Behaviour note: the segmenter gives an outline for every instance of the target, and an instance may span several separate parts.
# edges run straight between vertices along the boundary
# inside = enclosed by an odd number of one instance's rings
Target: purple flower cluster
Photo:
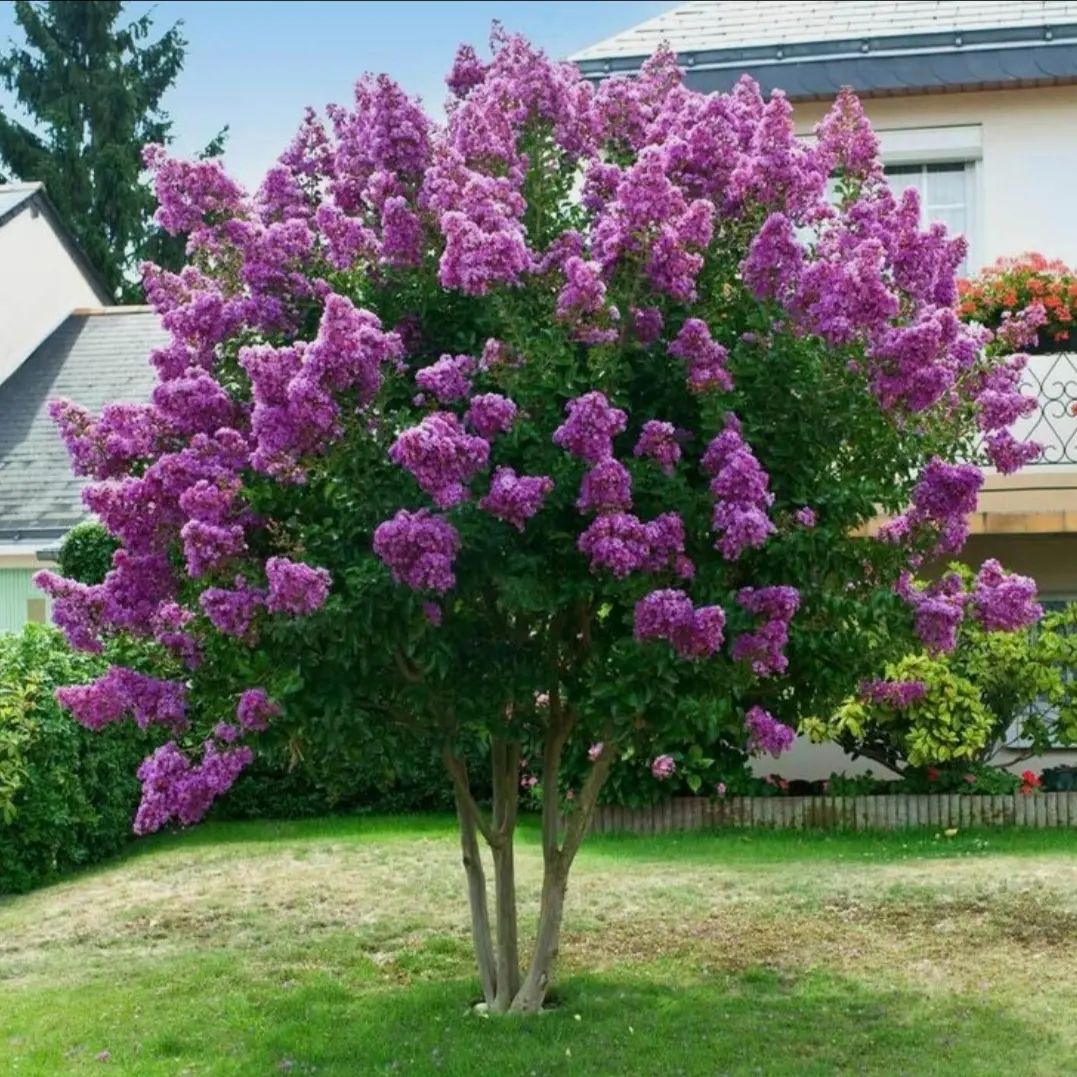
[[[637,341],[644,346],[650,345],[658,340],[663,330],[664,322],[660,309],[654,307],[632,308],[633,328]]]
[[[672,156],[658,146],[645,146],[635,161],[621,173],[612,198],[596,213],[591,232],[591,250],[605,275],[623,260],[638,258],[653,290],[681,302],[692,302],[696,296],[696,279],[703,264],[703,254],[713,237],[715,206],[709,199],[689,199],[671,178]]]
[[[805,506],[794,512],[794,519],[798,524],[807,529],[813,529],[817,523],[817,515],[814,509],[809,506]]]
[[[464,417],[465,423],[479,436],[491,442],[499,434],[508,432],[515,421],[518,410],[516,405],[511,399],[496,393],[477,394],[472,397]]]
[[[569,401],[566,406],[568,418],[553,432],[552,441],[566,451],[590,463],[596,463],[613,456],[613,438],[624,431],[627,425],[626,412],[612,406],[605,395],[598,391],[592,391]]]
[[[476,368],[476,360],[468,355],[443,355],[437,362],[416,372],[415,380],[419,388],[432,393],[443,405],[469,396],[472,389],[471,376]]]
[[[817,152],[821,162],[830,172],[837,171],[846,177],[861,181],[882,179],[882,172],[878,141],[858,99],[849,87],[843,87],[829,112],[815,128],[818,144]]]
[[[606,287],[602,280],[600,267],[594,262],[588,262],[577,256],[569,256],[564,263],[565,284],[558,296],[556,311],[557,318],[571,327],[574,338],[584,343],[595,345],[616,341],[619,333],[616,323],[619,317],[617,309],[606,305]]]
[[[106,597],[100,585],[91,586],[59,576],[49,571],[40,571],[33,576],[33,584],[52,599],[52,621],[62,630],[69,644],[75,649],[98,654],[103,648],[101,637]]]
[[[761,547],[776,529],[766,513],[773,501],[773,496],[769,491],[769,478],[742,435],[739,420],[731,413],[727,413],[723,431],[710,442],[701,461],[705,471],[712,476],[710,490],[715,499],[712,528],[720,536],[715,546],[727,560],[736,560],[745,549]]]
[[[634,618],[634,632],[636,640],[659,639],[667,641],[683,658],[695,659],[712,656],[719,651],[724,640],[725,613],[720,606],[694,607],[691,598],[682,590],[664,589],[651,592],[636,604]]]
[[[281,713],[281,707],[268,697],[267,693],[262,688],[252,688],[244,691],[239,698],[236,710],[236,716],[240,726],[243,730],[255,732],[262,731],[267,728],[270,720]]]
[[[901,575],[894,589],[913,609],[916,634],[929,652],[936,654],[953,651],[957,642],[957,634],[965,614],[965,606],[969,597],[965,591],[960,577],[955,573],[948,573],[922,589],[914,586],[908,572]]]
[[[1050,319],[1044,306],[1040,301],[1035,301],[1015,314],[1004,312],[1001,325],[996,332],[996,336],[1010,349],[1016,351],[1022,349],[1035,347],[1039,341],[1038,330]]]
[[[1012,474],[1039,458],[1044,450],[1042,444],[1032,441],[1018,441],[1007,429],[986,435],[984,442],[984,451],[989,462],[1000,474]]]
[[[734,660],[748,662],[756,676],[764,677],[782,674],[789,664],[784,652],[789,637],[789,626],[799,606],[799,592],[789,585],[758,588],[746,587],[737,593],[737,603],[747,611],[764,620],[753,632],[740,634],[734,642],[731,653]]]
[[[331,576],[326,569],[309,565],[282,557],[272,557],[267,560],[265,568],[268,585],[266,607],[270,613],[283,613],[295,617],[309,615],[322,607],[327,599],[331,583]]]
[[[277,349],[267,346],[244,348],[238,358],[250,378],[254,397],[251,427],[256,443],[252,459],[254,467],[280,479],[296,479],[304,474],[298,460],[305,455],[319,455],[340,433],[341,410],[335,395],[347,391],[354,392],[361,407],[371,404],[380,387],[383,365],[403,359],[403,346],[397,334],[383,332],[379,318],[366,311],[357,309],[345,297],[330,295],[326,300],[318,335],[314,343]]]
[[[872,680],[862,682],[859,687],[859,694],[865,701],[888,706],[898,710],[905,710],[926,696],[927,688],[923,681],[896,681]]]
[[[181,682],[161,680],[127,668],[115,666],[89,684],[59,687],[55,692],[57,701],[68,710],[79,723],[96,731],[131,714],[141,729],[153,724],[164,725],[178,731],[186,727],[186,686]]]
[[[425,417],[417,426],[402,431],[389,450],[390,459],[413,475],[422,490],[430,496],[440,508],[448,508],[465,500],[469,497],[466,485],[479,472],[485,469],[489,461],[490,445],[484,438],[468,434],[456,416],[446,412],[435,412]]]
[[[694,574],[694,566],[684,553],[685,532],[683,522],[677,513],[664,513],[645,524],[632,514],[617,512],[598,516],[580,536],[577,545],[580,551],[590,556],[592,570],[606,569],[619,579],[638,571],[654,573],[670,569],[683,578],[691,578]]]
[[[440,151],[434,165],[426,173],[422,197],[427,207],[435,213],[438,227],[444,239],[444,248],[440,259],[438,280],[444,288],[478,296],[488,294],[495,286],[519,284],[523,274],[533,267],[533,257],[527,245],[522,219],[526,204],[519,190],[523,169],[518,163],[505,175],[491,175],[469,166],[457,149],[446,148]],[[462,109],[453,114],[455,120],[461,115]]]
[[[676,429],[672,423],[656,420],[649,420],[644,423],[633,453],[636,457],[649,457],[655,461],[666,475],[672,475],[681,456],[681,448],[676,435]]]
[[[75,473],[99,479],[106,479],[123,473],[134,463],[151,457],[161,449],[170,433],[170,425],[154,405],[120,403],[107,405],[95,421],[85,408],[66,400],[58,399],[49,402],[48,413],[59,429]]]
[[[777,301],[792,306],[805,262],[805,252],[798,240],[794,224],[783,213],[771,213],[750,243],[747,255],[741,267],[741,274],[746,286],[760,299]]]
[[[499,467],[495,470],[488,495],[479,500],[479,508],[523,531],[526,521],[537,513],[554,486],[553,480],[546,476],[519,476],[511,467]]]
[[[177,820],[183,825],[193,825],[203,818],[216,798],[230,789],[238,775],[254,758],[250,748],[245,747],[222,750],[211,741],[206,741],[201,761],[195,764],[171,741],[156,750],[139,768],[137,775],[142,784],[142,795],[134,823],[135,834],[143,835],[154,832],[173,820]]]
[[[935,456],[926,466],[913,492],[911,508],[884,524],[879,530],[879,539],[890,542],[899,542],[923,527],[929,527],[936,537],[935,551],[941,553],[953,553],[961,549],[969,532],[967,516],[975,511],[979,489],[983,483],[983,475],[979,468],[968,464],[948,464]]]
[[[627,469],[612,456],[596,463],[584,474],[581,484],[579,497],[576,504],[580,512],[613,513],[626,511],[632,507],[632,490],[631,477]]]
[[[453,564],[460,547],[460,537],[455,528],[443,518],[423,510],[414,513],[402,509],[391,519],[380,524],[374,532],[373,541],[374,553],[390,568],[394,580],[415,590],[428,589],[444,593],[455,585]]]
[[[242,639],[250,638],[255,619],[259,610],[265,607],[266,597],[264,590],[253,587],[243,576],[235,576],[234,588],[208,587],[199,595],[199,604],[207,619],[220,633]]]
[[[1043,609],[1036,601],[1036,585],[1034,579],[1016,574],[1007,574],[997,560],[991,559],[984,562],[976,578],[971,598],[973,613],[983,626],[990,631],[1016,631],[1036,623],[1042,615]]]
[[[749,754],[759,755],[765,752],[777,757],[792,747],[796,736],[793,730],[773,717],[769,712],[759,706],[753,706],[745,714],[745,726],[748,734],[747,747]]]
[[[686,362],[687,383],[691,391],[699,393],[714,388],[724,391],[732,390],[732,380],[726,368],[728,353],[726,348],[712,339],[709,328],[705,322],[697,318],[687,318],[673,342],[668,347],[669,354]]]

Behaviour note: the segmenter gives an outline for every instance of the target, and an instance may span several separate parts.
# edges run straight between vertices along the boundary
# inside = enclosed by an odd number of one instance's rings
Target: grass
[[[533,1020],[481,1019],[468,1006],[476,998],[455,833],[447,817],[327,819],[292,823],[219,824],[143,842],[127,857],[19,898],[0,899],[0,1073],[36,1075],[76,1073],[260,1075],[277,1073],[501,1075],[740,1074],[1033,1075],[1073,1072],[1077,1036],[1077,835],[1063,831],[988,831],[947,838],[929,830],[882,835],[730,832],[655,837],[598,836],[586,844],[572,878],[555,1007]],[[522,899],[533,910],[540,878],[537,833],[523,828],[519,871]]]

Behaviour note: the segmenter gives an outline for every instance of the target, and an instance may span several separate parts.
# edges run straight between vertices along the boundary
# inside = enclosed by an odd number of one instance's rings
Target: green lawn
[[[23,897],[0,900],[0,1074],[257,1074],[645,1075],[792,1074],[1027,1075],[1075,1073],[1077,1038],[1077,833],[1055,831],[849,835],[735,832],[671,837],[597,837],[583,848],[571,887],[555,1008],[532,1020],[481,1018],[469,1010],[475,993],[453,822],[439,817],[213,825],[143,843],[124,859]],[[520,886],[529,903],[536,898],[539,861],[534,830],[524,829]]]

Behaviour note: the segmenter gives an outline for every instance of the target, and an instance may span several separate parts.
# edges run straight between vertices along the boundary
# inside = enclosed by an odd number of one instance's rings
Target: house
[[[29,620],[47,620],[47,601],[31,582],[34,572],[49,563],[49,553],[69,529],[87,516],[80,499],[81,480],[72,475],[67,454],[47,411],[49,400],[65,396],[95,411],[108,402],[148,400],[155,374],[148,360],[150,351],[167,337],[150,308],[108,306],[109,294],[57,215],[40,184],[0,185],[0,632],[16,630]]]
[[[729,90],[745,72],[759,82],[764,92],[781,87],[793,103],[797,130],[807,138],[842,86],[850,85],[859,95],[879,137],[887,174],[895,186],[919,188],[925,223],[939,220],[968,239],[967,271],[971,274],[1000,257],[1035,250],[1077,265],[1077,214],[1072,192],[1077,165],[1077,3],[1070,0],[1001,3],[984,0],[849,0],[845,2],[705,0],[688,3],[585,49],[571,57],[590,80],[631,73],[663,42],[676,51],[689,87],[705,92]],[[1035,577],[1048,605],[1077,597],[1077,353],[1034,356],[1026,375],[1026,391],[1037,396],[1040,407],[1014,431],[1046,445],[1041,460],[1013,476],[988,474],[964,556],[973,565],[995,556],[1013,570]],[[798,745],[784,766],[787,773],[810,778],[853,767],[836,747]]]
[[[76,308],[98,306],[111,302],[110,293],[61,220],[40,183],[0,185],[0,382]]]

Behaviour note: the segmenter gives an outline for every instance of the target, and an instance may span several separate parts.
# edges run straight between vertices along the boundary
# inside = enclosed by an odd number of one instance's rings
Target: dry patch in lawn
[[[1038,983],[1077,997],[1077,896],[1077,861],[1052,856],[939,859],[882,864],[838,861],[750,864],[623,859],[584,852],[570,885],[563,958],[567,968],[671,959],[703,973],[763,966],[792,971],[819,967],[891,983],[902,979],[930,989],[1032,991]],[[257,958],[258,951],[285,947],[296,959],[345,935],[391,980],[469,967],[463,882],[453,839],[417,838],[407,842],[238,843],[149,855],[0,905],[0,980],[36,980],[60,974],[89,980],[131,962],[225,947]],[[541,862],[535,847],[523,847],[518,871],[526,937],[537,901]]]

